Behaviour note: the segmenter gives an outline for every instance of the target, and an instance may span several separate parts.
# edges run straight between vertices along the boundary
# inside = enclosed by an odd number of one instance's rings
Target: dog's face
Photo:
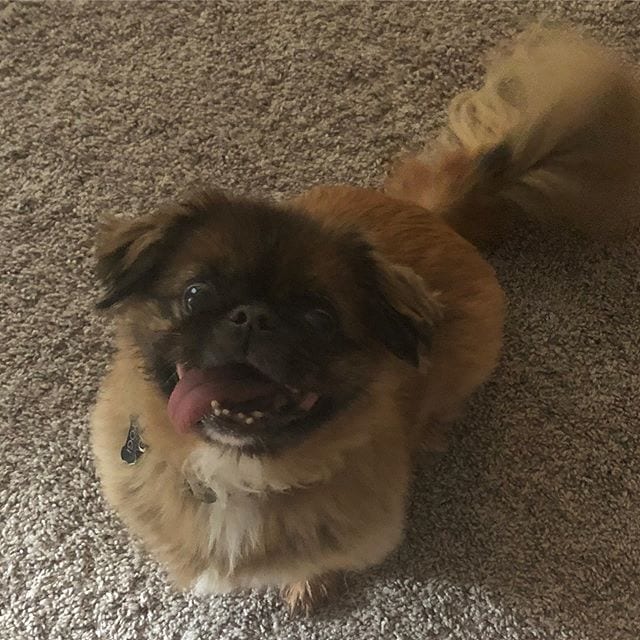
[[[164,211],[132,221],[114,220],[105,225],[98,243],[98,273],[108,291],[100,307],[117,306],[150,377],[167,397],[168,414],[178,432],[194,430],[206,439],[255,454],[275,452],[325,424],[368,391],[373,376],[393,358],[417,366],[421,345],[428,342],[435,304],[419,278],[410,270],[388,264],[354,231],[329,229],[301,213],[258,202],[230,200],[218,193],[201,193]]]

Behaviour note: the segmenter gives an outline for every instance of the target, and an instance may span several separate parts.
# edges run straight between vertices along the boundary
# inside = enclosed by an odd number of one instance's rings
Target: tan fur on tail
[[[535,26],[497,50],[489,57],[484,84],[480,89],[459,94],[450,104],[448,128],[421,153],[401,160],[386,182],[386,191],[396,197],[413,201],[444,216],[458,231],[474,242],[485,240],[508,228],[508,224],[520,215],[543,222],[563,223],[592,235],[622,235],[640,222],[640,84],[636,70],[614,53],[574,33]]]

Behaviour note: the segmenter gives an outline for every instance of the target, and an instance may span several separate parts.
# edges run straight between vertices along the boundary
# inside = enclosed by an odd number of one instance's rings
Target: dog
[[[206,593],[246,588],[277,587],[292,610],[309,611],[332,591],[341,573],[363,570],[382,561],[402,540],[413,459],[418,450],[445,448],[447,427],[461,414],[466,400],[493,372],[501,350],[505,307],[504,293],[480,248],[500,240],[524,219],[574,228],[595,237],[624,236],[636,228],[640,214],[640,89],[634,69],[615,54],[576,34],[536,25],[500,48],[490,58],[483,87],[454,98],[445,131],[423,150],[398,160],[380,190],[344,185],[315,187],[288,202],[274,203],[203,189],[141,218],[105,220],[97,241],[97,274],[106,292],[98,307],[112,310],[116,323],[116,351],[92,415],[92,440],[98,474],[106,497],[128,527],[167,568],[176,586]]]

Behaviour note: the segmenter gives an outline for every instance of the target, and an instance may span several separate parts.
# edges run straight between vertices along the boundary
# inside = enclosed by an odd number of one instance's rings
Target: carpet
[[[87,414],[109,357],[110,328],[92,308],[99,292],[91,270],[96,221],[105,213],[142,214],[196,182],[210,182],[236,192],[281,198],[320,181],[378,185],[390,160],[404,148],[416,146],[442,121],[443,107],[457,90],[479,82],[481,52],[541,14],[570,21],[640,60],[640,3],[633,1],[480,2],[459,0],[414,2],[78,2],[0,2],[1,373],[0,406],[0,636],[1,640],[282,639],[636,640],[640,635],[640,275],[640,250],[637,239],[612,247],[525,229],[490,256],[509,297],[506,345],[498,372],[470,403],[446,454],[419,463],[404,545],[382,566],[347,578],[345,594],[315,617],[290,619],[273,593],[198,597],[171,591],[161,569],[133,542],[100,496],[88,444]]]

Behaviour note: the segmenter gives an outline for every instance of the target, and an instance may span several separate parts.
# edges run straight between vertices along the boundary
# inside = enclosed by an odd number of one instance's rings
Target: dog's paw
[[[333,589],[335,582],[335,576],[323,575],[325,576],[318,576],[306,581],[302,581],[290,584],[281,589],[281,596],[288,608],[291,614],[300,614],[309,615],[321,605],[327,601]]]

